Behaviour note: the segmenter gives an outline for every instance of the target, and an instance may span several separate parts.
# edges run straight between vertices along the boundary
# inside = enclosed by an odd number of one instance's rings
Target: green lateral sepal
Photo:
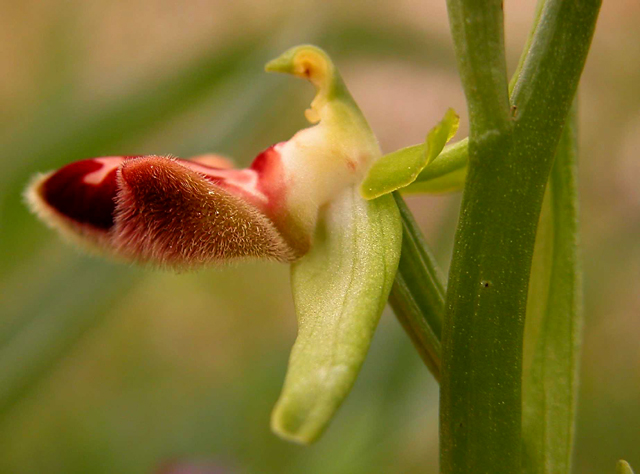
[[[402,227],[397,207],[391,195],[367,202],[361,198],[356,188],[351,188],[338,197],[325,209],[318,226],[311,252],[292,265],[291,280],[299,328],[299,333],[291,354],[284,387],[272,414],[272,429],[283,438],[304,444],[312,443],[320,436],[349,392],[363,363],[380,316],[385,305],[396,273],[401,250]]]

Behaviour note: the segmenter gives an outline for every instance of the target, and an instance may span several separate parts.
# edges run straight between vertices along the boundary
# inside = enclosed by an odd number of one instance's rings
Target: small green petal
[[[629,463],[623,460],[619,460],[617,463],[616,468],[616,474],[634,474],[634,473]]]
[[[414,182],[422,170],[434,160],[442,151],[447,142],[456,134],[459,124],[459,117],[451,107],[440,122],[429,132],[424,146],[409,147],[384,156],[375,163],[361,186],[361,195],[367,199],[373,199],[407,186]]]
[[[426,193],[433,194],[452,192],[457,192],[463,189],[466,178],[468,167],[468,137],[462,140],[453,144],[446,145],[442,151],[419,175],[414,182],[401,190],[402,194]],[[414,153],[421,152],[426,153],[426,144],[412,146]]]
[[[453,109],[449,108],[442,119],[429,133],[426,140],[427,146],[427,160],[425,166],[431,163],[442,151],[444,147],[455,135],[459,127],[459,117]]]
[[[299,326],[298,336],[292,351],[284,387],[272,415],[272,429],[283,438],[304,444],[312,443],[320,436],[349,392],[362,365],[395,276],[401,249],[402,229],[398,209],[391,195],[372,201],[364,201],[355,188],[347,190],[332,202],[319,223],[312,249],[304,258],[292,265],[291,281]]]

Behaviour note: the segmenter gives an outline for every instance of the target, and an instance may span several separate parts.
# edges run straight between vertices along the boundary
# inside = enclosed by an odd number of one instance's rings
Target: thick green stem
[[[389,299],[391,305],[397,318],[411,339],[423,360],[436,379],[440,379],[441,357],[441,346],[440,342],[445,293],[443,276],[419,229],[403,199],[398,193],[394,191],[393,195],[399,208],[403,226],[402,251],[398,269]]]
[[[519,438],[520,432],[519,385],[510,377],[498,391],[494,390],[502,376],[493,370],[497,359],[513,358],[512,352],[517,351],[519,334],[506,333],[497,316],[481,310],[485,307],[495,307],[498,299],[506,300],[518,275],[518,268],[511,268],[508,273],[489,271],[483,255],[495,255],[504,242],[497,229],[491,229],[491,221],[499,218],[494,203],[503,197],[501,175],[495,167],[512,146],[512,124],[509,118],[509,102],[504,50],[502,6],[500,1],[481,2],[450,0],[448,6],[460,73],[468,104],[470,119],[469,166],[449,281],[443,336],[443,366],[441,384],[441,468],[443,473],[490,472],[498,463],[497,452],[505,460],[506,472],[517,472],[513,467],[519,464]],[[496,417],[495,406],[504,405],[517,408],[515,413]],[[501,339],[505,342],[488,351],[480,337],[493,341]],[[512,371],[520,372],[517,365]]]
[[[487,133],[509,130],[511,126],[509,112],[508,87],[504,49],[503,18],[502,0],[487,0],[483,2],[464,0],[449,0],[447,3],[458,64],[468,104],[472,135],[477,134],[476,139]]]
[[[521,396],[523,333],[529,275],[537,224],[544,191],[556,148],[584,65],[600,4],[599,0],[549,0],[545,3],[536,32],[513,95],[511,118],[505,125],[502,89],[506,95],[506,75],[502,77],[502,22],[500,2],[477,2],[473,0],[449,0],[448,4],[457,54],[469,56],[458,60],[470,112],[469,165],[449,280],[442,338],[443,358],[441,388],[441,468],[443,473],[516,473],[522,470]],[[492,70],[493,74],[481,73],[483,68]],[[495,50],[492,57],[486,50]]]

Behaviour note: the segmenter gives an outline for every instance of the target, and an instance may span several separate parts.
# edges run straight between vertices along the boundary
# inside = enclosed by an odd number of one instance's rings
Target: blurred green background
[[[288,137],[305,125],[302,112],[312,97],[312,89],[301,81],[262,73],[263,64],[291,45],[311,41],[329,50],[387,152],[419,142],[450,105],[463,115],[460,137],[467,133],[465,104],[455,66],[444,0],[259,2],[255,0],[123,1],[1,0],[0,5],[0,415],[0,473],[142,473],[184,467],[184,472],[255,473],[437,473],[437,387],[392,315],[386,311],[357,385],[323,439],[306,449],[281,441],[269,432],[269,413],[278,395],[296,330],[285,265],[255,263],[179,275],[117,265],[79,254],[27,212],[20,195],[31,175],[86,157],[127,154],[171,154],[184,157],[214,151],[231,156],[244,166],[261,150]],[[586,296],[584,340],[575,473],[610,473],[621,456],[640,469],[640,33],[640,4],[635,0],[605,1],[580,92],[582,233]],[[459,196],[410,198],[410,204],[444,267],[449,259]],[[507,53],[512,71],[532,18],[533,0],[506,2]]]

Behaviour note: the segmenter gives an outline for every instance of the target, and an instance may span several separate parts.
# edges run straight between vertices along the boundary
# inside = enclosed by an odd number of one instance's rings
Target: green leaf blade
[[[582,317],[581,304],[581,275],[578,257],[578,225],[575,112],[566,126],[558,147],[536,240],[528,300],[524,342],[523,399],[523,435],[524,449],[523,470],[528,473],[553,472],[569,472],[571,466]]]

